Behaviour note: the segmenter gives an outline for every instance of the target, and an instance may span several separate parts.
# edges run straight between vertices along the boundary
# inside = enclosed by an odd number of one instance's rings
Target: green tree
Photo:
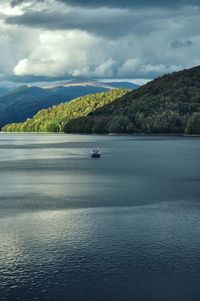
[[[189,119],[186,126],[186,133],[191,134],[200,134],[200,112],[195,112],[197,113],[193,113]]]
[[[110,121],[109,117],[107,117],[101,116],[103,117],[99,117],[95,119],[94,120],[94,124],[92,128],[92,131],[93,133],[102,134],[108,133],[109,121]]]
[[[123,116],[115,116],[111,119],[110,124],[109,129],[108,129],[110,133],[124,133],[131,132],[132,126],[131,128],[130,122],[128,118],[129,117]]]

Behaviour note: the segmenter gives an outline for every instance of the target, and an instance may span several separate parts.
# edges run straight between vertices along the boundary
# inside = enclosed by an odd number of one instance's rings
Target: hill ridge
[[[74,99],[69,102],[58,104],[60,105],[55,105],[49,108],[40,110],[33,118],[29,118],[23,123],[19,123],[9,124],[2,128],[3,131],[28,132],[59,132],[64,130],[65,123],[74,118],[86,116],[92,111],[101,107],[128,93],[128,90],[122,89],[112,89],[111,91],[105,92],[88,95],[80,97]]]
[[[127,91],[122,95],[118,95],[113,99],[104,103],[100,106],[96,106],[98,94],[95,99],[91,96],[91,104],[88,104],[88,107],[92,106],[92,109],[85,108],[86,112],[80,116],[76,115],[76,106],[73,107],[74,111],[71,112],[72,116],[67,119],[62,119],[62,126],[59,130],[63,130],[67,133],[145,133],[149,134],[156,133],[162,133],[166,134],[177,133],[200,134],[200,66],[164,75],[156,79],[133,91]],[[15,130],[18,126],[9,125],[3,130]],[[59,119],[55,122],[59,123]]]

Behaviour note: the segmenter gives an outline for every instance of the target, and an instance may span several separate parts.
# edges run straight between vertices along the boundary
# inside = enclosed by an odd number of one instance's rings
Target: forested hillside
[[[63,103],[53,107],[39,111],[33,118],[28,119],[23,123],[14,123],[6,126],[2,129],[3,131],[26,132],[63,132],[65,124],[69,122],[70,120],[85,116],[94,111],[110,103],[128,93],[128,90],[122,89],[115,89],[108,92],[94,94],[85,96],[75,99],[68,103]],[[87,129],[84,130],[87,131]]]
[[[1,88],[0,91],[0,127],[1,127],[9,123],[13,123],[24,122],[28,118],[32,118],[39,110],[51,107],[51,106],[66,102],[75,98],[86,95],[109,91],[109,88],[98,86],[74,86],[70,87],[66,86],[58,86],[53,88],[47,89],[31,86],[27,86],[25,85],[7,93],[5,91],[4,95],[1,95]]]
[[[105,93],[88,96],[74,100],[68,104],[62,104],[49,109],[40,111],[33,119],[29,119],[25,123],[8,125],[2,129],[5,131],[56,131],[54,132],[63,131],[67,133],[145,133],[149,134],[154,133],[177,133],[200,134],[200,67],[196,67],[191,69],[173,73],[158,78],[136,90],[131,91],[125,90],[115,90]]]
[[[160,77],[138,89],[127,94],[123,97],[91,113],[87,117],[72,120],[65,125],[65,132],[82,132],[82,129],[86,129],[88,133],[94,132],[99,133],[179,133],[200,134],[200,67],[196,67],[191,69],[173,73]]]
[[[91,94],[106,92],[112,89],[135,89],[139,87],[133,83],[127,82],[117,82],[105,83],[97,81],[91,80],[72,80],[65,82],[47,83],[45,88],[41,88],[36,86],[30,86],[24,85],[17,88],[13,90],[9,91],[0,87],[0,128],[7,124],[11,123],[15,123],[24,122],[27,118],[31,118],[39,111],[61,103],[69,101],[76,98]]]

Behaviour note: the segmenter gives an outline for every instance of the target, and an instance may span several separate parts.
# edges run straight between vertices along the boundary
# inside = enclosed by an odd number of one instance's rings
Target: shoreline
[[[199,138],[200,136],[200,134],[191,134],[171,133],[167,134],[163,133],[153,133],[149,134],[143,133],[109,133],[105,134],[101,133],[102,134],[94,133],[73,133],[55,132],[1,132],[0,130],[0,134],[7,135],[15,134],[20,135],[29,135],[27,134],[36,135],[76,135],[89,136],[87,135],[98,136],[127,136],[146,137],[151,137],[149,136],[157,137],[161,136],[170,137],[194,137]]]

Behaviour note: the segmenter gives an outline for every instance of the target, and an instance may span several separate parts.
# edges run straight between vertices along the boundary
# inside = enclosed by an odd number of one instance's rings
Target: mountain
[[[111,82],[103,82],[91,80],[87,81],[85,80],[83,81],[74,80],[63,83],[54,85],[50,85],[46,88],[53,89],[61,88],[68,88],[68,89],[76,87],[77,88],[83,88],[81,89],[87,88],[89,88],[98,89],[96,88],[108,90],[117,88],[120,89],[136,89],[140,86],[131,82],[125,81],[127,82],[122,81],[116,82],[115,81]]]
[[[64,104],[39,112],[32,120],[28,121],[24,124],[6,126],[3,130],[8,131],[23,130],[27,131],[31,130],[40,131],[64,131],[68,133],[145,133],[149,134],[154,133],[176,133],[200,134],[200,66],[189,69],[172,73],[158,78],[135,90],[114,90],[101,94],[92,95],[71,101],[69,104]]]
[[[10,93],[0,97],[0,127],[10,122],[18,122],[26,120],[28,117],[32,116],[37,113],[37,111],[44,107],[48,107],[56,102],[56,97],[53,101],[48,99],[50,95],[49,92],[37,87],[27,87],[24,86],[10,92]]]
[[[60,103],[66,101],[68,101],[76,97],[80,96],[104,91],[108,91],[108,89],[102,88],[94,88],[86,87],[82,88],[78,87],[68,88],[62,87],[58,87],[47,89],[31,86],[23,85],[7,94],[0,97],[0,127],[1,127],[8,123],[13,122],[20,122],[24,121],[28,118],[32,117],[40,110]]]
[[[44,88],[40,88],[35,86],[29,86],[25,85],[21,86],[14,90],[2,96],[0,94],[0,127],[12,122],[22,122],[29,118],[33,117],[39,110],[44,109],[57,104],[68,101],[72,99],[90,94],[105,92],[115,88],[115,85],[93,81],[81,81],[73,80],[65,83],[55,84],[51,84]],[[117,84],[120,86],[120,83]]]
[[[75,87],[90,87],[97,88],[112,89],[115,87],[106,83],[98,81],[90,80],[71,80],[69,81],[60,83],[60,86],[58,83],[54,84],[50,84],[46,87],[48,88],[52,88],[61,86],[66,88]]]
[[[18,87],[12,90],[11,90],[9,94],[14,94],[20,92],[25,92],[26,94],[26,92],[30,93],[31,90],[35,91],[34,90],[34,86],[30,87],[27,85],[22,85]],[[33,89],[29,89],[32,88],[33,88]]]
[[[126,89],[131,89],[131,90],[139,88],[140,86],[136,84],[129,82],[106,82],[108,83],[104,83],[115,88]]]
[[[200,134],[200,66],[166,75],[165,75],[154,80],[141,87],[126,94],[122,97],[92,112],[83,118],[77,118],[67,123],[64,128],[65,132],[81,132],[85,124],[91,124],[91,128],[87,128],[87,132],[104,133],[168,133],[177,133]]]
[[[91,112],[100,108],[110,103],[126,94],[129,90],[119,89],[112,89],[108,92],[105,92],[93,94],[81,97],[73,100],[69,102],[63,103],[45,110],[45,109],[38,112],[33,118],[29,119],[29,118],[23,123],[11,124],[6,126],[2,129],[3,131],[30,132],[56,132],[63,131],[66,123],[73,119],[86,116]],[[83,131],[83,132],[87,131],[87,128],[83,129]]]
[[[52,94],[57,94],[66,96],[70,99],[72,99],[90,94],[92,94],[109,91],[109,90],[114,88],[114,87],[107,85],[95,85],[87,83],[87,84],[78,83],[76,84],[65,84],[53,87],[47,88],[48,91]]]

